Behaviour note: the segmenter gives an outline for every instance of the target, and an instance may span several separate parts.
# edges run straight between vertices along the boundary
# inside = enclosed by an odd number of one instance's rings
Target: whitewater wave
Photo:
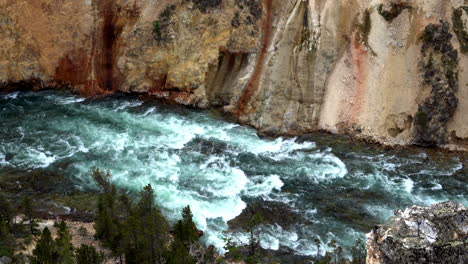
[[[348,151],[344,154],[332,148],[324,148],[313,142],[300,142],[295,138],[279,138],[272,140],[260,138],[253,129],[211,118],[207,112],[189,111],[162,106],[149,105],[134,99],[85,100],[66,93],[41,92],[0,95],[2,104],[0,136],[0,169],[59,169],[76,180],[81,189],[96,188],[89,175],[92,167],[109,169],[113,176],[112,181],[119,186],[136,191],[151,183],[164,213],[172,221],[180,219],[182,207],[191,206],[197,226],[205,232],[204,239],[207,244],[213,244],[222,251],[229,221],[240,215],[250,201],[257,201],[259,205],[280,206],[286,218],[288,213],[300,216],[296,223],[266,225],[262,227],[262,247],[272,249],[287,247],[302,255],[316,255],[313,237],[319,237],[324,244],[335,237],[340,243],[350,245],[352,240],[362,235],[361,230],[349,229],[346,220],[338,219],[331,208],[345,200],[361,204],[369,216],[386,218],[395,208],[412,203],[426,204],[449,198],[466,201],[466,195],[449,193],[449,188],[443,188],[452,177],[446,177],[462,170],[460,161],[454,161],[445,166],[429,163],[427,155],[420,154],[406,157],[379,153],[373,154]],[[245,242],[245,234],[238,230],[235,235]]]

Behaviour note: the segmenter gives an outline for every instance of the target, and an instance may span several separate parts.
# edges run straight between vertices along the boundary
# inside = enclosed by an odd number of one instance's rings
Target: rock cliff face
[[[385,225],[378,227],[368,234],[367,249],[367,264],[419,263],[430,264],[436,263],[453,264],[459,264],[468,263],[468,209],[462,205],[451,202],[447,202],[434,205],[431,207],[420,207],[414,206],[403,211],[397,211],[393,217]]]
[[[204,108],[221,107],[240,122],[254,126],[265,134],[297,135],[316,130],[325,130],[336,133],[351,133],[389,144],[443,145],[449,143],[463,145],[468,137],[468,55],[468,0],[417,0],[413,1],[385,0],[104,0],[59,1],[55,0],[0,0],[0,90],[11,90],[31,86],[38,88],[70,88],[86,96],[111,93],[116,91],[145,93],[177,103]]]

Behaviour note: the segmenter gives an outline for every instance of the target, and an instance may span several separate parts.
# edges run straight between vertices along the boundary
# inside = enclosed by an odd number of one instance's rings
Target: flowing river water
[[[326,135],[312,135],[307,137],[267,139],[259,137],[254,129],[227,122],[212,112],[196,110],[142,101],[136,97],[118,95],[105,98],[86,100],[65,92],[44,91],[0,94],[0,171],[51,171],[65,175],[73,184],[70,188],[85,190],[97,188],[90,177],[91,167],[110,169],[115,185],[137,191],[150,182],[156,191],[157,201],[170,221],[178,219],[182,208],[187,205],[191,206],[198,227],[205,231],[204,240],[222,249],[226,230],[233,231],[227,235],[242,240],[247,237],[236,225],[243,210],[252,207],[264,213],[265,223],[262,227],[261,244],[264,248],[289,250],[298,255],[313,255],[317,253],[313,240],[317,236],[324,245],[333,238],[343,246],[350,246],[358,237],[362,237],[375,224],[383,222],[391,216],[393,211],[413,204],[426,205],[451,199],[468,205],[468,182],[463,157],[427,154],[424,150],[391,150],[355,143],[348,139]]]

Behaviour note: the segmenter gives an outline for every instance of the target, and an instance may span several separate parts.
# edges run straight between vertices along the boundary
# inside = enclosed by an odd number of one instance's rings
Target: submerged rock
[[[367,264],[413,263],[428,263],[461,264],[468,263],[468,208],[460,204],[452,202],[446,202],[427,207],[414,206],[403,210],[397,210],[392,218],[385,224],[377,227],[368,234],[367,249]]]

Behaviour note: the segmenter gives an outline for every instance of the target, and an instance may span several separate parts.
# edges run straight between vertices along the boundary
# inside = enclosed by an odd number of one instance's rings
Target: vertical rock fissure
[[[251,78],[247,84],[241,96],[237,105],[237,116],[240,120],[247,111],[249,106],[248,105],[252,97],[256,91],[260,83],[260,80],[263,69],[270,40],[272,12],[272,0],[266,0],[266,7],[265,18],[262,23],[263,34],[261,43],[262,45],[260,53],[257,59],[256,65]]]
[[[100,64],[96,68],[97,72],[98,82],[101,89],[108,91],[116,90],[118,85],[115,66],[117,54],[117,43],[116,43],[121,32],[121,28],[116,25],[116,18],[114,2],[113,0],[98,0],[99,11],[103,18],[101,33],[100,45],[98,53],[97,63]]]

